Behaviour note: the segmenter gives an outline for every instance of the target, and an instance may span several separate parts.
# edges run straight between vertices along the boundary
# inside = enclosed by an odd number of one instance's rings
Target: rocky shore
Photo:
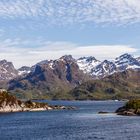
[[[117,109],[116,112],[118,115],[133,116],[140,116],[140,99],[136,99],[138,100],[131,100],[127,102],[124,106]]]
[[[35,102],[29,100],[29,101],[22,102],[24,101],[22,101],[17,99],[15,96],[9,95],[7,91],[4,91],[0,92],[0,113],[11,112],[16,112],[31,111],[39,111],[54,110],[72,109],[76,109],[74,107],[58,106],[57,105],[55,106],[48,105],[47,103]]]

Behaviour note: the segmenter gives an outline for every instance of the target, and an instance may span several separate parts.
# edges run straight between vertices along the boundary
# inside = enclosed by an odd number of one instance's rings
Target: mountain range
[[[116,82],[116,85],[122,84],[127,78],[129,79],[137,77],[138,85],[137,87],[134,80],[128,81],[127,85],[133,89],[131,92],[137,91],[137,95],[140,91],[139,87],[140,87],[139,79],[140,65],[140,57],[136,58],[129,54],[124,54],[112,60],[107,60],[101,61],[92,56],[88,57],[82,57],[78,59],[74,59],[71,55],[67,55],[63,56],[58,59],[54,60],[46,60],[39,62],[31,67],[25,66],[18,69],[15,69],[12,63],[5,60],[0,61],[0,80],[1,88],[5,87],[13,94],[14,94],[20,98],[39,98],[62,99],[96,99],[100,98],[99,92],[102,94],[101,98],[105,97],[106,98],[116,98],[122,94],[124,90],[121,86],[116,86],[114,90],[113,86]],[[103,89],[101,90],[94,90],[90,91],[86,89],[87,81],[89,85],[91,85],[97,89]],[[107,92],[114,92],[116,93],[112,96],[105,94],[103,94]],[[96,86],[92,83],[98,82],[102,85]],[[79,88],[82,89],[77,97]],[[95,91],[98,97],[93,96],[93,92],[95,96]],[[125,77],[123,73],[128,73]],[[88,94],[83,95],[83,91]],[[109,84],[109,80],[106,81],[106,79],[111,79]],[[130,91],[127,92],[131,95]],[[107,89],[105,88],[107,85]],[[121,77],[118,79],[116,78]],[[115,81],[115,83],[112,82]]]

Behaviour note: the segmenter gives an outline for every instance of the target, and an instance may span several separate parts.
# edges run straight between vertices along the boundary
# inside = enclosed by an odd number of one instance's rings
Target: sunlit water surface
[[[124,102],[118,101],[119,102],[111,101],[46,101],[52,104],[59,105],[74,106],[78,108],[77,110],[59,110],[55,111],[33,112],[26,112],[14,113],[0,114],[0,140],[140,140],[140,117],[136,117],[120,116],[112,113],[108,114],[98,114],[99,110],[100,111],[114,112],[118,107],[123,106]]]

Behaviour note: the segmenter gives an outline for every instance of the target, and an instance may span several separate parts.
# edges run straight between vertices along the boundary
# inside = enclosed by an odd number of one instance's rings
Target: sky
[[[42,60],[51,59],[57,59],[63,55],[69,54],[73,55],[74,58],[78,58],[84,56],[93,56],[100,60],[109,59],[113,59],[118,56],[122,54],[127,53],[131,54],[136,57],[140,56],[140,0],[0,0],[0,60],[5,59],[13,62],[16,68],[18,68],[24,65],[31,66],[38,62]]]

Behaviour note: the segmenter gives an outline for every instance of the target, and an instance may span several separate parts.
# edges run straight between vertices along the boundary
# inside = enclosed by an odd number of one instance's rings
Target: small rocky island
[[[30,100],[24,102],[18,99],[14,96],[9,94],[6,90],[0,90],[0,111],[1,113],[8,112],[16,112],[31,111],[39,111],[52,110],[71,109],[76,109],[73,107],[57,106],[58,105],[54,106],[48,105],[47,103],[35,102],[34,102]]]
[[[140,99],[134,99],[136,100],[131,100],[127,102],[124,106],[119,108],[119,109],[116,110],[116,112],[118,115],[133,116],[137,116],[135,115],[140,116]]]

